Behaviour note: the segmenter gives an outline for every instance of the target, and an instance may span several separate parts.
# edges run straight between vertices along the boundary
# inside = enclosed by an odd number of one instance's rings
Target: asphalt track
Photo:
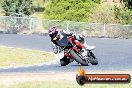
[[[92,65],[82,67],[86,70],[125,70],[127,71],[132,70],[132,39],[118,39],[100,38],[85,38],[86,42],[90,45],[95,45],[96,47],[96,51],[95,49],[94,53],[98,59],[99,63],[98,65]],[[0,34],[0,45],[2,45],[14,47],[24,48],[35,49],[39,50],[50,51],[51,53],[52,49],[50,43],[50,39],[48,36],[30,35],[25,35],[7,34]],[[79,65],[74,62],[68,65],[69,66],[61,67],[59,63],[44,64],[40,65],[30,66],[26,67],[8,68],[0,68],[0,73],[7,72],[44,72],[48,72],[52,71],[57,72],[63,72],[68,71],[72,72],[77,70],[77,68],[81,65]]]

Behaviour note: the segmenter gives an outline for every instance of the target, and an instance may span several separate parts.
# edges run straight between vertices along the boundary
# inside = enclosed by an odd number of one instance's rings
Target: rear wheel
[[[79,56],[78,55],[74,50],[71,50],[70,53],[74,58],[74,59],[82,65],[84,66],[88,66],[88,63],[83,59]]]
[[[98,63],[98,61],[94,54],[93,55],[92,51],[89,51],[88,54],[89,58],[88,59],[92,65],[97,65]]]

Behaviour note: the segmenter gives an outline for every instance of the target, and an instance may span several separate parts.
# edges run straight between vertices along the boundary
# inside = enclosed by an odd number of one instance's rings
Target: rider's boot
[[[69,64],[70,63],[70,59],[65,56],[61,59],[60,58],[60,62],[61,66],[65,66]]]

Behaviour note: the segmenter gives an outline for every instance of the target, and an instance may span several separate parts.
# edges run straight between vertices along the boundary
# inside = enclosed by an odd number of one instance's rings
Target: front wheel
[[[70,53],[74,58],[74,59],[82,65],[84,66],[88,66],[88,62],[87,64],[86,60],[82,59],[74,50],[71,50]]]

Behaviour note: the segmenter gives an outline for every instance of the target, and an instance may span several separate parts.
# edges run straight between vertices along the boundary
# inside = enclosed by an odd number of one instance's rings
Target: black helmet
[[[48,32],[50,37],[53,38],[55,38],[58,33],[57,28],[54,26],[50,28],[49,32]]]

